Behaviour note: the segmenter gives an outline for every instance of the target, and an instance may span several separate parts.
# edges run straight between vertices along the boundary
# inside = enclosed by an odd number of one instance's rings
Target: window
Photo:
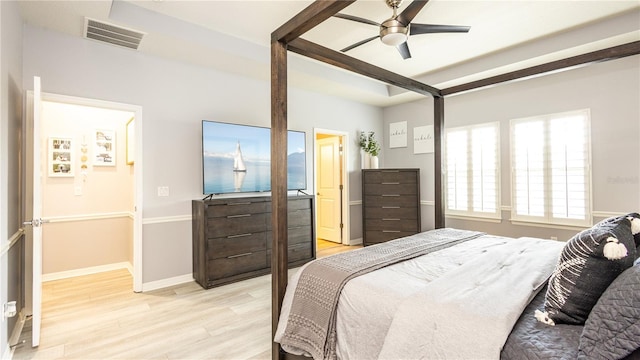
[[[499,122],[479,125],[449,129],[445,130],[445,158],[446,214],[451,215],[456,215],[492,218],[500,218],[499,185]]]
[[[570,112],[511,121],[512,197],[512,220],[518,220],[566,225],[591,226],[590,145],[590,117],[588,109]]]

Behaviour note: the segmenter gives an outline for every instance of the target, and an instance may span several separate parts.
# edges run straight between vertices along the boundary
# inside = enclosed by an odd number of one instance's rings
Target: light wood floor
[[[31,336],[30,321],[26,324],[20,339],[27,342],[16,349],[13,359],[242,359],[271,359],[271,276],[267,275],[216,288],[205,290],[194,282],[144,293],[132,293],[132,276],[125,269],[43,283],[43,311],[40,347],[31,349]],[[328,246],[319,247],[318,257],[359,248],[337,245],[323,244]],[[290,275],[297,270],[292,268]]]

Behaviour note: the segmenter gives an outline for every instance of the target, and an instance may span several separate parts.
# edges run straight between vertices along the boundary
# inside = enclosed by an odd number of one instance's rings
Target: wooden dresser
[[[205,289],[245,279],[270,273],[272,228],[271,219],[271,196],[260,196],[192,201],[193,219],[192,223],[193,259],[193,278]],[[297,196],[288,198],[288,255],[289,267],[299,266],[315,258],[315,232],[313,210],[313,196]]]
[[[421,231],[420,200],[420,190],[419,169],[364,169],[362,173],[363,245],[367,246],[414,234]]]

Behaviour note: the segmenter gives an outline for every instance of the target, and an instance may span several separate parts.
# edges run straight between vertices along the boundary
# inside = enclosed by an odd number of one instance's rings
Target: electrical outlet
[[[159,197],[168,197],[169,195],[169,187],[165,186],[159,186],[157,189],[158,198]]]
[[[16,301],[12,301],[5,303],[2,310],[3,314],[2,319],[14,317],[17,314]]]
[[[553,240],[557,240],[559,239],[555,236],[551,236],[550,239]]]
[[[74,189],[74,195],[77,196],[82,196],[83,192],[82,190],[82,186],[76,186]]]

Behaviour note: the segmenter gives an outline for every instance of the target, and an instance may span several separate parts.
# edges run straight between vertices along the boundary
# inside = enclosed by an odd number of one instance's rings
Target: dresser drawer
[[[369,230],[394,231],[418,232],[418,227],[417,223],[415,219],[408,219],[386,218],[381,219],[365,219],[364,221],[365,229]]]
[[[256,233],[247,233],[234,235],[230,235],[224,238],[218,238],[208,239],[208,246],[207,255],[208,259],[226,258],[225,257],[253,252],[264,251],[266,248],[266,232],[260,232]]]
[[[292,228],[288,228],[288,245],[291,246],[291,245],[304,243],[309,244],[313,241],[312,238],[311,227],[307,225],[308,226],[301,226]],[[266,232],[267,244],[267,249],[272,249],[272,232]]]
[[[389,196],[400,195],[417,195],[417,189],[415,185],[403,184],[379,184],[368,184],[364,191],[364,196],[371,195],[385,195]]]
[[[239,199],[220,204],[210,205],[207,208],[207,218],[218,217],[222,217],[246,214],[251,214],[264,213],[270,211],[269,203],[262,201],[254,202],[256,201],[243,201]]]
[[[415,171],[387,170],[383,170],[379,171],[365,171],[363,175],[363,180],[365,184],[372,184],[395,183],[400,184],[405,183],[416,184],[417,182],[418,173]]]
[[[311,222],[311,209],[305,209],[303,210],[299,210],[293,211],[289,210],[287,216],[287,223],[288,228],[297,227],[310,224]],[[267,216],[267,229],[270,230],[272,229],[272,218],[270,212]]]
[[[270,214],[262,213],[260,214],[249,214],[229,215],[225,217],[218,218],[214,221],[209,221],[208,230],[208,238],[219,238],[226,237],[230,235],[234,235],[250,233],[265,232],[267,218],[270,218]]]
[[[399,238],[415,234],[417,232],[401,231],[386,231],[366,230],[366,245],[370,245],[374,243],[380,243]]]
[[[256,252],[251,252],[208,261],[208,276],[209,280],[215,280],[243,273],[267,268],[267,258],[266,251],[260,251]]]
[[[298,244],[294,245],[288,245],[288,263],[299,261],[312,258],[312,251],[311,244]],[[267,262],[268,266],[271,266],[271,250],[267,250]]]
[[[391,208],[398,207],[414,207],[414,208],[418,206],[418,200],[415,195],[395,195],[397,196],[389,195],[386,196],[382,195],[365,195],[364,204],[367,208],[372,207],[387,207]]]
[[[384,206],[376,207],[371,207],[367,206],[364,213],[365,213],[366,218],[373,219],[393,218],[398,219],[417,219],[418,213],[417,207]]]

